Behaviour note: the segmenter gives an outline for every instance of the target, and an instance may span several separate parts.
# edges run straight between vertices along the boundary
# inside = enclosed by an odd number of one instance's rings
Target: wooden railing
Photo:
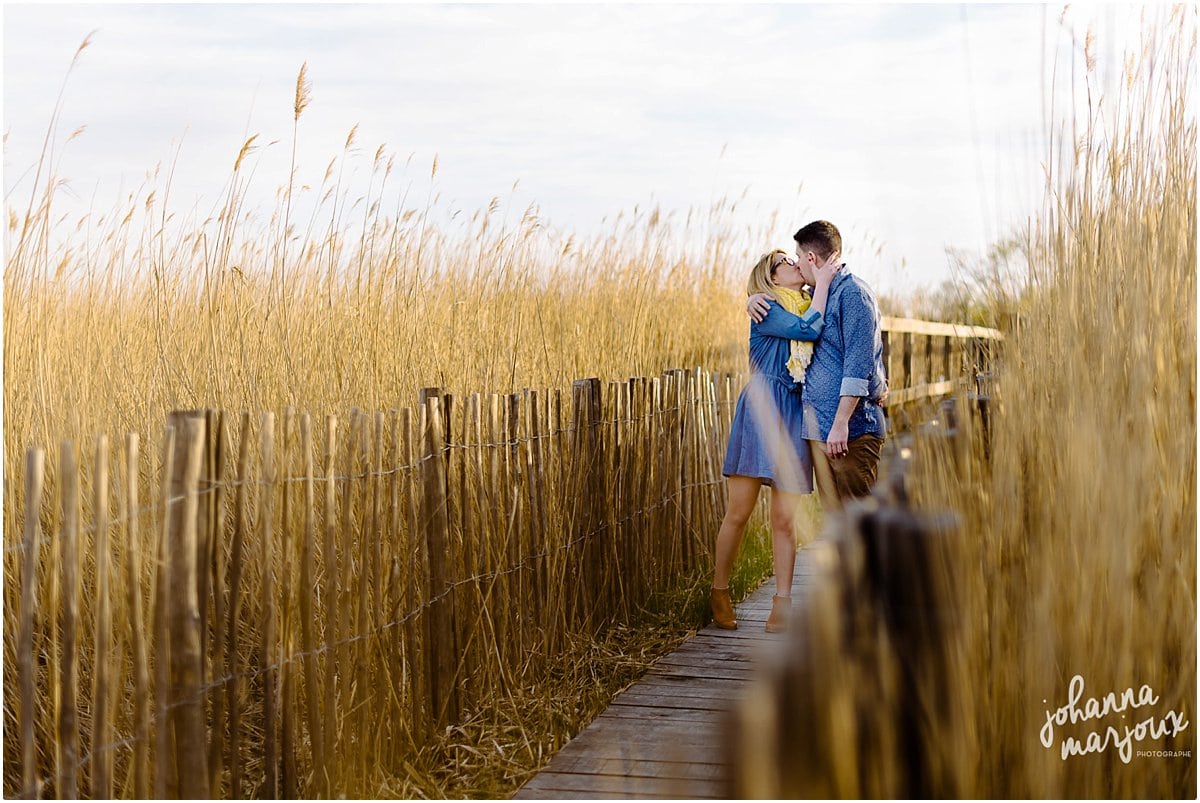
[[[1003,339],[1003,334],[996,329],[889,317],[882,318],[883,358],[889,381],[890,391],[887,403],[889,407],[950,395],[960,390],[981,373],[989,371],[997,348]]]

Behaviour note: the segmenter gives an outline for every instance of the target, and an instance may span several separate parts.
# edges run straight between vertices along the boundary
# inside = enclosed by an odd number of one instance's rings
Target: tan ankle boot
[[[766,632],[773,633],[784,632],[787,628],[788,621],[790,617],[791,605],[791,598],[777,595],[774,595],[772,599],[772,609],[765,626]]]
[[[710,593],[710,605],[713,616],[713,622],[718,628],[732,630],[737,628],[737,624],[728,587],[721,589],[713,587]]]

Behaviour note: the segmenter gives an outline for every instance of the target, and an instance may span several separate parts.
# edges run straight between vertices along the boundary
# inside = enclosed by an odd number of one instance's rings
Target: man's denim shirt
[[[841,396],[862,396],[849,421],[849,440],[868,434],[885,437],[886,423],[881,406],[875,401],[881,393],[885,374],[882,361],[882,343],[878,305],[873,293],[866,284],[843,267],[834,280],[829,291],[823,331],[815,346],[812,361],[807,370],[803,391],[803,438],[826,442],[834,421]]]

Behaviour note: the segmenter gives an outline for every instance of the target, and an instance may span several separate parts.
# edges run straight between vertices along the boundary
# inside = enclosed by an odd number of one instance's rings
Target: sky
[[[1142,7],[947,4],[595,5],[270,4],[6,5],[3,11],[5,204],[22,209],[59,91],[79,43],[96,31],[65,85],[57,140],[58,172],[80,206],[112,207],[157,165],[174,168],[170,197],[181,206],[216,203],[241,145],[251,133],[269,145],[256,154],[253,192],[268,209],[288,176],[297,72],[306,62],[313,95],[297,133],[298,178],[315,185],[356,124],[362,177],[380,144],[403,166],[396,199],[437,194],[447,209],[477,210],[497,196],[516,210],[535,202],[544,220],[563,231],[600,232],[620,212],[657,205],[666,211],[705,208],[719,198],[740,198],[732,222],[753,228],[778,212],[778,229],[762,247],[791,247],[791,232],[813,218],[833,220],[845,234],[847,260],[879,290],[890,293],[936,284],[953,275],[948,248],[976,255],[1039,212],[1049,121],[1067,107],[1072,65],[1079,69],[1088,25],[1095,33],[1098,89],[1111,90],[1137,30]]]

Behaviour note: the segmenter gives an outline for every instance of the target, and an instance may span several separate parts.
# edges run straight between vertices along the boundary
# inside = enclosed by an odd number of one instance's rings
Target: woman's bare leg
[[[713,588],[723,589],[728,587],[734,562],[745,532],[746,526],[756,504],[761,483],[761,479],[739,476],[731,476],[728,480],[728,500],[727,509],[717,537]]]
[[[796,545],[794,527],[795,518],[801,497],[799,494],[784,492],[772,487],[770,511],[774,567],[776,578],[776,595],[783,597],[790,597],[791,593],[796,554]]]

